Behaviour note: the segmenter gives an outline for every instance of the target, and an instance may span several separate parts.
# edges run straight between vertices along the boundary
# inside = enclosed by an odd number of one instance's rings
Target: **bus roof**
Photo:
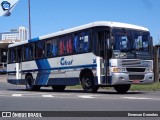
[[[85,29],[93,27],[104,26],[112,27],[112,28],[116,27],[121,28],[127,28],[134,29],[138,30],[149,31],[148,29],[144,27],[131,24],[116,22],[100,21],[96,22],[91,23],[76,27],[60,31],[46,35],[31,39],[32,40],[28,40],[13,44],[10,44],[9,47],[12,47],[22,45],[27,43],[36,41],[46,39],[51,37],[55,37],[61,35],[69,33],[74,32]]]

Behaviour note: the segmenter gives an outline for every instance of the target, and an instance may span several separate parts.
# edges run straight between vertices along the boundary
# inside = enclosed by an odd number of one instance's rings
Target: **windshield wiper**
[[[129,52],[133,53],[133,49],[135,52],[135,49],[134,48],[131,48],[127,49],[123,49],[119,51],[122,52]]]
[[[137,53],[135,49],[133,48],[129,48],[131,49],[124,49],[119,51],[122,52],[127,52],[133,54],[136,58],[137,54]]]

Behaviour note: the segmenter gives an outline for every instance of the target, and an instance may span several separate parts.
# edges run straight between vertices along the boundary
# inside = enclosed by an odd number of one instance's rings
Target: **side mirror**
[[[150,37],[149,42],[149,51],[152,55],[153,49],[153,39],[154,38]]]
[[[149,47],[152,48],[153,46],[153,38],[151,36],[149,42]]]
[[[114,43],[114,37],[112,36],[111,35],[110,39],[107,40],[108,42],[107,41],[108,49],[111,50]]]
[[[154,38],[150,37],[150,42],[152,46],[153,44],[153,39]]]

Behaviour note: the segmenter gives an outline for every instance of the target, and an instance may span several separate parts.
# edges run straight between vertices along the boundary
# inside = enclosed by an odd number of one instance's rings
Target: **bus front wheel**
[[[125,93],[130,89],[131,85],[129,84],[125,85],[115,85],[114,88],[118,93],[123,94]]]
[[[26,89],[30,91],[36,91],[40,90],[40,86],[34,85],[34,81],[32,76],[31,75],[27,75],[25,79],[26,81]]]
[[[94,76],[92,74],[88,73],[87,73],[85,74],[84,74],[81,80],[81,83],[84,91],[87,92],[92,93],[96,93],[99,87],[94,84]]]

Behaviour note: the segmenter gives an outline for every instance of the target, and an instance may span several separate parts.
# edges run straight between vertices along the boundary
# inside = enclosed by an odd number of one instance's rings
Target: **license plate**
[[[133,80],[133,83],[140,83],[140,81],[138,80]]]

